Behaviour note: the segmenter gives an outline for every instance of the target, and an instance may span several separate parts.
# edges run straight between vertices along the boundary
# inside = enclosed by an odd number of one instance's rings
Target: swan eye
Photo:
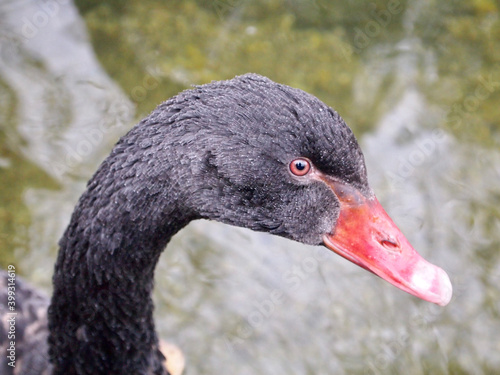
[[[309,161],[305,159],[294,159],[290,164],[290,170],[294,175],[299,176],[303,176],[307,174],[310,170],[311,166]]]

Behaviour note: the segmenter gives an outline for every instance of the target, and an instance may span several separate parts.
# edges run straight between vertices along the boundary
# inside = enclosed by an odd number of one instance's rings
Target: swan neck
[[[102,167],[90,182],[74,211],[70,224],[60,242],[60,249],[53,278],[54,290],[49,313],[49,355],[56,374],[90,373],[95,374],[167,374],[162,364],[164,358],[158,349],[158,341],[153,322],[153,303],[151,298],[155,268],[161,253],[172,236],[192,219],[176,202],[177,195],[171,186],[157,186],[148,190],[143,181],[129,181],[125,184],[121,175],[111,175],[109,165],[105,171]],[[106,186],[106,182],[111,179],[116,186]]]

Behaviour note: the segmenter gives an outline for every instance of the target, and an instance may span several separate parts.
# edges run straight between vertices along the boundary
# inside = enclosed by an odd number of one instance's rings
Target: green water
[[[354,130],[365,152],[371,183],[382,203],[420,253],[449,272],[454,287],[454,299],[445,309],[419,301],[328,252],[260,234],[205,222],[194,223],[176,236],[163,255],[156,276],[157,325],[161,336],[179,344],[189,360],[186,374],[500,374],[500,76],[500,23],[498,2],[485,0],[465,1],[363,1],[289,0],[151,1],[77,1],[78,12],[68,0],[0,2],[0,260],[2,268],[13,263],[29,279],[48,291],[58,241],[84,184],[121,134],[161,102],[189,86],[254,71],[277,81],[306,90],[336,109]],[[273,292],[283,296],[271,311],[264,309]],[[300,283],[291,286],[286,277],[295,272],[300,275]]]

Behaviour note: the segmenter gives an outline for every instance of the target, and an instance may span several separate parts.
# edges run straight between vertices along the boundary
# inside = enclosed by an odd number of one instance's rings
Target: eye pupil
[[[290,163],[290,169],[293,174],[297,176],[302,176],[306,175],[309,171],[311,167],[310,163],[308,160],[304,159],[296,159]]]
[[[295,164],[296,169],[300,171],[302,171],[306,168],[306,164],[305,163],[301,161],[297,161]]]

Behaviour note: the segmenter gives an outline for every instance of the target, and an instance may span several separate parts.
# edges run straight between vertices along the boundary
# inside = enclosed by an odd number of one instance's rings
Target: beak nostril
[[[396,252],[400,253],[402,250],[398,238],[390,234],[378,231],[373,232],[373,239],[377,242],[387,250],[392,252]]]
[[[384,240],[380,240],[380,244],[387,249],[393,251],[399,251],[400,246],[397,240],[389,239],[382,239]]]

